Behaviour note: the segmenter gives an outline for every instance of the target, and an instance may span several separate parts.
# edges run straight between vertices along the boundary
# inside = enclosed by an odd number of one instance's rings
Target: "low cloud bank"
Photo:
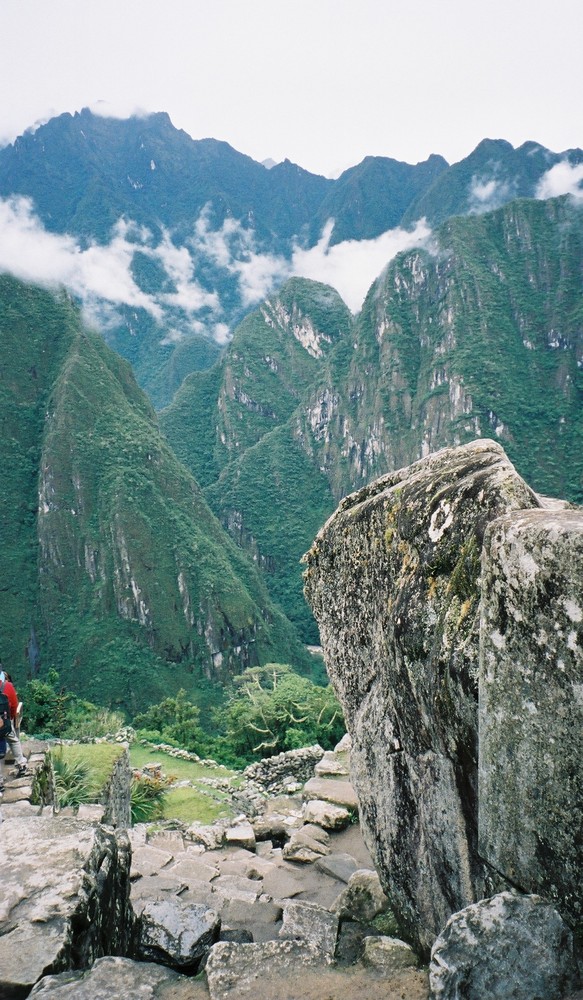
[[[48,233],[35,213],[30,198],[13,197],[0,202],[0,271],[10,273],[21,280],[53,288],[64,286],[80,299],[89,320],[105,327],[121,322],[115,308],[122,306],[144,310],[161,325],[165,322],[168,310],[180,310],[184,315],[184,321],[177,330],[168,329],[166,336],[168,343],[182,338],[187,331],[213,332],[213,322],[203,324],[199,316],[218,318],[222,310],[217,293],[205,290],[194,277],[195,264],[188,250],[174,245],[168,233],[163,233],[161,241],[153,247],[151,233],[146,229],[120,219],[113,229],[110,241],[105,245],[94,243],[83,250],[72,236]],[[140,288],[131,270],[136,251],[155,260],[163,267],[172,290],[154,295]],[[218,324],[219,340],[224,338],[223,326]]]
[[[22,280],[51,287],[63,285],[88,303],[100,300],[144,309],[158,320],[162,317],[162,309],[151,297],[142,292],[135,282],[130,270],[136,244],[128,240],[130,228],[128,224],[120,221],[114,228],[111,241],[107,246],[91,245],[83,251],[72,237],[47,232],[34,212],[30,198],[15,197],[0,201],[0,270],[9,273]]]
[[[337,290],[353,313],[358,312],[370,287],[389,261],[402,251],[427,244],[432,233],[425,219],[420,219],[411,232],[399,228],[387,231],[375,239],[358,241],[349,240],[330,246],[333,229],[333,221],[329,220],[317,245],[309,250],[296,248],[293,253],[291,269],[293,274],[329,284]]]
[[[583,201],[583,164],[573,164],[565,160],[556,164],[545,173],[540,180],[536,192],[536,198],[543,200],[564,195],[569,195],[577,201]]]
[[[217,290],[209,291],[196,279],[197,267],[206,259],[235,284],[242,308],[255,306],[292,275],[327,283],[336,289],[353,312],[358,311],[371,284],[387,264],[399,252],[428,242],[431,232],[424,219],[411,231],[393,229],[372,240],[351,240],[330,246],[334,220],[328,222],[317,245],[309,249],[293,246],[288,257],[259,251],[253,231],[244,227],[239,221],[229,218],[216,228],[211,227],[209,209],[204,210],[194,224],[192,235],[185,245],[177,246],[167,231],[156,242],[149,230],[121,219],[114,227],[109,242],[81,248],[74,237],[46,232],[29,198],[13,197],[0,201],[0,271],[9,272],[21,280],[50,287],[64,286],[80,299],[89,321],[105,328],[122,323],[118,311],[121,306],[144,311],[163,327],[160,343],[171,345],[193,332],[203,333],[222,344],[229,340],[228,318]],[[133,271],[135,253],[151,259],[167,276],[161,291],[152,294],[140,288]]]

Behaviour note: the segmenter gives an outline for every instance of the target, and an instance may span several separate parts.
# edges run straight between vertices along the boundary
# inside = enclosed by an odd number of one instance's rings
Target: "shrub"
[[[90,801],[92,796],[92,785],[90,767],[87,761],[74,758],[64,759],[61,752],[53,752],[51,756],[55,778],[55,792],[58,804],[61,808],[69,806],[76,806]]]
[[[162,817],[164,797],[167,782],[161,780],[143,776],[133,778],[131,786],[131,815],[132,823],[147,822]]]
[[[199,724],[200,709],[188,699],[185,690],[181,689],[175,697],[169,697],[154,705],[135,717],[134,725],[138,732],[145,731],[151,740],[169,743],[203,755],[207,748],[208,738]]]

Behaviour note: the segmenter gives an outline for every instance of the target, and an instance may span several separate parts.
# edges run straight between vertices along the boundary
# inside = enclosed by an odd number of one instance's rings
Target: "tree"
[[[242,675],[234,680],[234,690],[226,706],[215,711],[215,720],[223,731],[226,746],[236,755],[248,760],[273,755],[282,751],[318,743],[325,748],[332,748],[345,731],[341,708],[330,686],[321,687],[295,673],[291,666],[284,664],[268,664],[261,667],[248,668]]]
[[[200,710],[188,698],[185,690],[181,689],[175,697],[169,697],[151,706],[143,713],[137,715],[134,720],[134,726],[139,730],[144,730],[151,734],[157,735],[164,741],[176,744],[191,751],[198,752],[205,752],[208,738],[199,724]]]

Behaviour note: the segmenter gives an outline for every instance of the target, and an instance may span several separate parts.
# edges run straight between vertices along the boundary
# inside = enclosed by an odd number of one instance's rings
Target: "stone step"
[[[348,781],[338,780],[319,777],[313,777],[304,785],[304,800],[319,799],[333,803],[349,809],[358,809],[358,801],[352,784]]]

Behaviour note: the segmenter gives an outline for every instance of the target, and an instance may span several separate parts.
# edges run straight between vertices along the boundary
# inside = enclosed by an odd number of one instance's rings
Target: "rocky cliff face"
[[[484,435],[500,441],[520,473],[540,492],[583,501],[582,414],[583,346],[580,317],[580,294],[583,253],[583,214],[563,198],[545,202],[522,200],[485,215],[451,219],[436,232],[431,247],[400,254],[372,286],[361,312],[351,323],[332,290],[296,278],[237,329],[222,364],[211,373],[193,375],[161,418],[173,447],[205,487],[209,504],[239,544],[250,551],[265,575],[273,595],[303,628],[304,638],[314,641],[308,618],[302,618],[297,556],[313,539],[316,518],[326,519],[343,496],[392,469],[400,468],[444,447],[457,446]],[[281,521],[287,523],[286,539],[282,545]]]
[[[387,892],[405,929],[421,949],[426,951],[451,914],[505,883],[499,874],[505,865],[485,865],[478,842],[478,703],[482,585],[488,578],[488,563],[481,569],[482,548],[489,524],[492,538],[503,516],[512,524],[529,510],[542,515],[540,500],[517,474],[499,445],[486,440],[438,453],[383,478],[345,499],[316,539],[307,557],[306,593],[318,622],[329,672],[342,704],[353,741],[352,776],[359,798],[362,822]],[[516,733],[500,724],[500,708],[487,716],[494,732],[488,752],[511,761]],[[519,585],[515,590],[516,607],[522,610],[524,629],[538,635],[531,606],[522,598]],[[573,598],[556,595],[565,616],[578,613]],[[481,804],[496,829],[492,801]],[[532,571],[533,561],[517,560],[526,574]],[[487,631],[495,647],[497,633],[493,626]],[[529,886],[543,890],[539,880],[531,877]],[[514,779],[526,782],[533,769]],[[495,838],[505,844],[503,828]],[[520,807],[514,814],[520,827]],[[508,863],[503,874],[511,877]]]
[[[577,500],[583,496],[578,440],[581,425],[580,386],[583,344],[578,313],[582,251],[581,214],[562,198],[547,202],[519,201],[481,217],[453,218],[436,232],[432,249],[410,251],[395,258],[371,289],[354,327],[351,348],[314,390],[299,419],[338,498],[392,468],[398,468],[443,447],[454,446],[485,435],[499,439],[522,474],[539,490]]]

